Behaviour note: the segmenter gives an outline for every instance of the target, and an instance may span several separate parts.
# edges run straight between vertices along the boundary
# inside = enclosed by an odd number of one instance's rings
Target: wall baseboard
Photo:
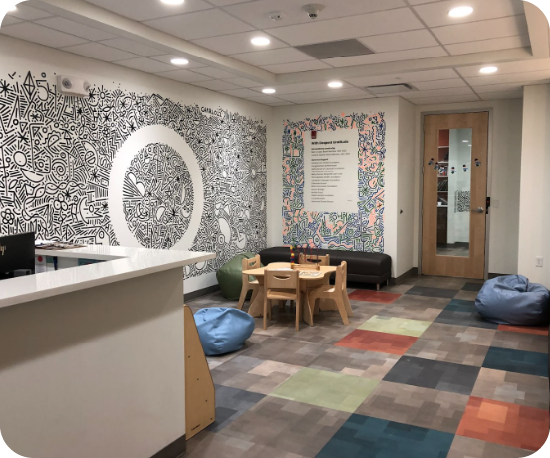
[[[186,434],[177,439],[173,442],[151,457],[152,458],[181,458],[185,455],[186,451]]]
[[[406,279],[416,275],[418,275],[418,269],[416,266],[400,276],[396,278],[391,278],[390,281],[390,285],[394,286],[403,283]]]
[[[220,290],[220,286],[217,284],[212,286],[205,288],[189,293],[184,293],[184,302],[193,300],[198,298]]]
[[[508,274],[492,273],[488,273],[488,279],[492,279],[502,276],[510,275]]]

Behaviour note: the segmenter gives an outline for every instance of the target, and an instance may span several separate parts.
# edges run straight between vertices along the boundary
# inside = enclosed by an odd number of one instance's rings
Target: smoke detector
[[[324,5],[320,4],[308,4],[304,6],[303,5],[302,10],[308,14],[309,18],[314,20],[318,18],[319,14],[325,7]]]
[[[276,11],[268,13],[268,17],[272,20],[275,21],[279,21],[283,19],[284,17],[283,13],[278,11]]]

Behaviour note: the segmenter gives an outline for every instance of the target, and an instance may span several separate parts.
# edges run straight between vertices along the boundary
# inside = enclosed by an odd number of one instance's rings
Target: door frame
[[[422,275],[423,233],[423,227],[424,223],[423,218],[424,188],[424,169],[425,133],[424,129],[425,125],[425,117],[431,115],[489,112],[488,131],[488,156],[487,179],[487,196],[491,198],[492,178],[493,144],[493,127],[494,107],[477,107],[475,108],[466,108],[451,110],[442,110],[422,111],[420,114],[420,153],[418,159],[419,173],[420,177],[419,184],[419,190],[418,215],[419,221],[418,244],[418,275]],[[488,280],[489,270],[490,240],[490,232],[491,208],[486,216],[485,255],[484,280]]]

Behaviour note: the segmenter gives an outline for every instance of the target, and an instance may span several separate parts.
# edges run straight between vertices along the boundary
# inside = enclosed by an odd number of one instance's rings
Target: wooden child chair
[[[349,321],[348,316],[353,316],[353,314],[347,293],[347,264],[344,260],[341,265],[337,267],[336,272],[335,286],[324,284],[308,292],[308,300],[312,307],[314,313],[318,310],[317,301],[321,299],[328,299],[332,300],[336,303],[343,322],[345,325],[349,325]]]
[[[247,295],[249,291],[253,291],[251,299],[251,305],[259,293],[261,293],[262,288],[257,279],[251,281],[249,275],[242,274],[242,288],[240,297],[237,309],[242,310]],[[254,258],[246,259],[246,258],[242,260],[242,271],[257,269],[261,267],[260,255],[256,255]]]
[[[294,270],[268,270],[265,271],[264,280],[264,314],[263,312],[264,325],[263,329],[267,330],[267,318],[271,319],[272,306],[271,301],[295,301],[296,305],[296,331],[299,331],[301,307],[300,302],[300,295],[299,272]]]
[[[299,258],[299,264],[308,264],[316,263],[320,266],[330,266],[330,255],[319,256],[300,253]]]

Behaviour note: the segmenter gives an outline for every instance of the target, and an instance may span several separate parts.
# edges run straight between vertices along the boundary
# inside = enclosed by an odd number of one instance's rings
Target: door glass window
[[[470,245],[470,211],[471,177],[472,159],[472,129],[460,129],[440,130],[438,141],[438,158],[433,165],[437,172],[437,256],[448,256],[469,257]]]

